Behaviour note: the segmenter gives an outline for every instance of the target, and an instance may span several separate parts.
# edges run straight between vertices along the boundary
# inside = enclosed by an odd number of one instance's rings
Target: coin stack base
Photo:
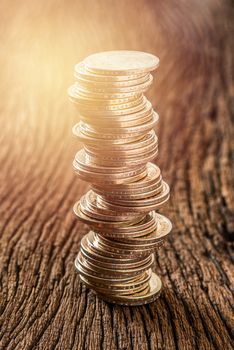
[[[116,297],[115,300],[113,297],[112,299],[107,296],[103,294],[96,294],[101,297],[100,298],[109,303],[111,303],[126,306],[138,306],[148,304],[154,302],[160,296],[162,289],[162,284],[161,280],[158,275],[157,275],[153,272],[152,271],[152,275],[148,283],[147,290],[144,294],[142,293],[137,293],[134,295],[129,296],[125,296],[121,298]]]
[[[83,283],[105,301],[122,305],[136,306],[153,302],[159,297],[163,283],[153,270],[155,253],[164,243],[172,228],[170,220],[156,211],[169,200],[170,188],[162,178],[161,171],[153,162],[158,153],[158,139],[154,130],[159,118],[144,94],[154,80],[150,73],[160,64],[157,57],[147,53],[135,51],[109,51],[89,56],[75,67],[76,83],[68,89],[69,97],[76,107],[81,121],[73,127],[73,133],[85,147],[76,154],[73,164],[74,169],[79,178],[90,183],[92,188],[74,205],[74,212],[79,220],[89,226],[91,231],[82,238],[80,251],[74,263]]]

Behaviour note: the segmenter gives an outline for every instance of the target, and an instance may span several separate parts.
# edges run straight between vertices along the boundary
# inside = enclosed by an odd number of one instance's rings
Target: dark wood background
[[[234,223],[234,188],[233,63],[234,18],[231,2],[214,0],[198,1],[146,1],[142,0],[96,1],[23,1],[17,2],[2,0],[0,7],[0,69],[1,73],[0,88],[0,287],[0,349],[18,350],[31,349],[112,349],[233,349],[233,290],[232,250]],[[154,84],[148,95],[161,118],[157,131],[160,143],[160,150],[157,162],[171,188],[171,202],[161,211],[173,221],[173,233],[156,258],[156,267],[164,282],[164,290],[159,300],[149,305],[132,308],[110,305],[96,298],[94,294],[81,285],[74,267],[74,260],[79,248],[80,239],[89,229],[76,220],[72,212],[72,205],[87,189],[87,184],[82,183],[72,172],[72,158],[80,146],[72,137],[71,127],[79,118],[67,97],[67,88],[73,81],[73,65],[91,53],[110,49],[134,49],[152,52],[160,57],[161,65],[155,75]]]

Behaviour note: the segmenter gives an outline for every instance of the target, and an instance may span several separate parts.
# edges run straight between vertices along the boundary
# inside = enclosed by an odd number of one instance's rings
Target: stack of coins
[[[74,126],[73,133],[85,146],[76,154],[73,164],[75,172],[81,179],[90,183],[92,188],[73,206],[76,216],[90,227],[91,231],[82,238],[80,251],[74,264],[79,272],[81,280],[105,300],[110,302],[127,305],[138,305],[152,302],[159,296],[161,288],[161,280],[152,270],[154,263],[154,253],[161,246],[171,230],[171,222],[164,216],[155,212],[169,199],[169,187],[162,179],[160,169],[152,162],[158,154],[158,140],[154,130],[159,117],[143,94],[152,84],[153,79],[150,73],[159,65],[159,59],[151,54],[135,51],[110,51],[91,55],[75,66],[76,83],[69,88],[69,96],[79,112],[80,122]]]

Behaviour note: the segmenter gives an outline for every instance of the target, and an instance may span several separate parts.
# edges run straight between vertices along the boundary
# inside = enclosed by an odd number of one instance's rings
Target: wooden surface
[[[0,249],[0,349],[18,350],[27,349],[95,349],[233,349],[233,301],[232,296],[233,280],[232,249],[234,225],[234,188],[233,77],[233,11],[229,2],[216,0],[198,1],[86,1],[14,2],[3,0],[1,4],[0,39],[0,61],[1,72],[0,91],[0,163]],[[79,118],[68,99],[66,89],[73,82],[73,65],[90,53],[110,49],[134,49],[152,52],[160,57],[161,65],[155,76],[154,84],[148,95],[161,118],[157,131],[160,143],[159,156],[156,162],[162,169],[164,177],[171,186],[171,201],[162,211],[173,221],[173,233],[156,259],[156,267],[164,282],[164,290],[159,300],[149,305],[129,308],[106,304],[79,283],[79,279],[74,267],[74,261],[82,235],[89,229],[76,220],[72,212],[72,204],[88,189],[72,172],[72,158],[80,146],[71,136],[71,127]]]

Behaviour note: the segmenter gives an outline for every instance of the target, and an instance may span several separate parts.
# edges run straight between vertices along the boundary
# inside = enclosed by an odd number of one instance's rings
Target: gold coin
[[[75,84],[77,93],[83,95],[85,94],[88,98],[89,97],[100,99],[104,99],[123,98],[131,96],[134,96],[147,90],[152,83],[153,79],[152,75],[149,75],[149,77],[146,82],[140,83],[136,85],[124,87],[119,87],[101,86],[97,86],[93,84],[89,86],[82,84],[77,83]]]
[[[116,221],[118,222],[112,221],[108,221],[96,219],[89,216],[83,213],[80,207],[80,203],[79,201],[74,205],[73,209],[75,214],[79,219],[81,221],[89,225],[90,227],[99,228],[101,229],[122,227],[129,224],[133,224],[136,222],[138,222],[141,217],[141,215],[137,216],[137,219],[134,218],[129,220],[130,221]]]
[[[108,147],[118,145],[123,145],[140,140],[145,136],[139,135],[135,135],[131,137],[128,137],[128,139],[119,138],[106,139],[106,140],[98,138],[92,137],[94,136],[90,136],[83,130],[81,130],[81,126],[80,123],[79,123],[74,126],[72,130],[74,135],[82,142],[85,144],[90,144],[95,145],[100,144],[100,140],[101,141],[102,147]]]
[[[150,77],[149,73],[141,75],[134,79],[122,80],[116,80],[118,81],[112,80],[96,80],[90,79],[90,76],[94,76],[94,74],[92,74],[84,69],[85,73],[86,73],[85,76],[77,73],[76,71],[74,75],[77,80],[78,84],[87,88],[92,89],[93,87],[102,88],[112,88],[110,89],[117,88],[130,88],[137,85],[144,83],[148,81]],[[96,75],[95,75],[96,78],[98,76]],[[103,78],[103,76],[100,77]]]
[[[92,191],[88,191],[85,195],[81,197],[80,202],[80,210],[86,215],[91,217],[92,218],[97,219],[103,221],[128,221],[135,218],[135,217],[139,217],[139,214],[134,213],[129,213],[125,211],[122,213],[116,213],[116,212],[100,206],[97,201],[97,195]]]
[[[107,167],[95,165],[95,164],[90,162],[90,156],[89,158],[83,149],[76,153],[76,155],[73,164],[74,168],[78,170],[83,169],[87,171],[98,173],[101,173],[106,175],[109,174],[113,177],[123,178],[126,177],[134,176],[140,174],[145,171],[145,167],[144,165],[138,166],[140,165],[133,167],[132,165],[131,169],[130,169],[126,167],[115,166],[117,167],[111,166]]]
[[[119,267],[115,268],[103,268],[97,265],[98,264],[92,264],[89,260],[85,259],[81,252],[79,252],[77,258],[78,263],[91,273],[99,275],[102,277],[107,277],[107,278],[112,276],[115,277],[121,277],[119,278],[130,276],[138,275],[143,272],[147,270],[151,267],[154,262],[154,255],[152,254],[151,253],[149,262],[143,264],[142,266],[134,268],[119,269]]]
[[[140,74],[122,75],[124,76],[119,75],[113,76],[115,75],[100,75],[96,73],[92,73],[92,72],[85,69],[85,66],[83,62],[79,62],[81,63],[75,65],[75,77],[81,77],[90,81],[99,82],[99,81],[104,82],[118,83],[119,82],[128,82],[132,80],[138,79],[145,76],[146,74],[144,73]]]
[[[108,228],[107,225],[103,228],[103,226],[100,232],[98,228],[94,232],[100,233],[106,236],[117,237],[121,237],[122,234],[124,238],[129,236],[134,237],[144,236],[147,232],[151,232],[154,227],[155,229],[156,219],[156,215],[154,211],[152,211],[137,219],[128,223],[129,224],[119,227],[115,227],[115,230],[111,229],[113,228]]]
[[[84,81],[84,79],[76,79],[79,80],[75,83],[79,92],[79,88],[80,89],[88,94],[95,94],[97,93],[99,97],[101,92],[104,96],[107,94],[112,98],[113,96],[117,98],[120,97],[119,94],[124,93],[137,92],[142,91],[147,88],[152,84],[153,78],[151,74],[147,74],[147,79],[142,79],[136,80],[136,83],[134,84],[123,85],[123,86],[111,84],[105,84],[98,82],[93,83],[95,82]]]
[[[120,211],[125,210],[129,212],[132,211],[139,212],[146,211],[155,210],[161,206],[163,204],[169,199],[170,192],[169,187],[165,182],[161,182],[163,183],[163,187],[162,192],[152,197],[150,197],[143,199],[127,201],[128,200],[116,200],[112,201],[105,199],[99,195],[97,199],[101,206],[102,205],[106,205],[106,207],[112,210]]]
[[[74,100],[75,106],[79,112],[88,118],[89,117],[91,118],[92,122],[96,120],[96,118],[94,118],[94,115],[99,117],[106,118],[113,118],[111,119],[117,118],[122,116],[126,116],[130,118],[131,113],[136,113],[145,108],[148,101],[145,97],[141,95],[141,96],[129,102],[123,103],[125,104],[110,105],[106,104],[102,105],[94,105],[86,104],[82,103],[79,101]]]
[[[130,127],[115,128],[107,127],[103,128],[95,126],[96,127],[91,127],[91,126],[82,122],[80,122],[80,130],[90,136],[93,137],[101,139],[121,139],[131,137],[131,136],[145,134],[153,128],[154,128],[157,123],[159,118],[158,113],[154,112],[151,117],[149,121],[142,124]]]
[[[140,193],[119,193],[110,194],[105,191],[101,192],[95,192],[100,195],[101,195],[101,197],[110,201],[112,200],[115,201],[116,199],[119,200],[132,200],[145,199],[156,195],[162,191],[163,184],[162,186],[161,180],[157,187],[152,190]]]
[[[68,90],[68,94],[71,100],[75,102],[88,103],[86,104],[97,105],[117,105],[124,104],[129,102],[134,101],[142,96],[142,92],[141,91],[137,92],[125,93],[120,93],[118,98],[117,96],[112,94],[112,96],[110,99],[110,95],[106,94],[100,93],[93,94],[89,93],[83,89],[79,88],[79,90],[76,83],[71,86],[70,86]]]
[[[109,142],[108,144],[97,142],[99,141],[93,142],[96,141],[92,138],[93,143],[89,142],[90,143],[86,142],[85,147],[91,150],[93,150],[93,152],[98,152],[102,155],[102,152],[109,153],[117,153],[119,154],[127,152],[133,154],[135,154],[142,149],[144,150],[145,149],[151,145],[152,143],[157,142],[158,144],[158,139],[154,131],[152,130],[143,136],[139,137],[135,140],[131,142],[127,142],[120,144],[114,144]]]
[[[82,263],[83,262],[80,263],[79,257],[79,253],[77,257],[75,260],[75,266],[82,275],[88,277],[88,279],[93,281],[97,283],[107,283],[111,286],[112,285],[117,285],[121,283],[126,284],[130,284],[135,283],[140,277],[148,271],[144,271],[143,273],[140,272],[139,274],[132,276],[111,276],[111,277],[97,273],[95,271],[87,269]]]
[[[124,265],[127,264],[133,264],[136,266],[141,264],[142,263],[142,259],[141,259],[127,255],[118,254],[112,254],[112,253],[109,255],[104,253],[101,247],[100,249],[98,242],[99,243],[98,239],[95,236],[95,232],[91,231],[83,237],[81,241],[81,250],[82,250],[92,258],[96,258],[99,261],[110,264]]]
[[[76,84],[75,83],[76,95],[80,96],[84,98],[93,99],[101,101],[106,100],[113,100],[117,99],[122,100],[132,98],[136,98],[145,91],[146,91],[149,85],[151,85],[152,81],[151,80],[147,87],[147,84],[140,84],[137,91],[121,92],[99,92],[91,91],[80,86]]]
[[[131,113],[128,113],[128,110],[119,110],[114,112],[116,113],[110,112],[106,113],[100,112],[99,113],[92,110],[89,114],[84,110],[80,112],[80,117],[82,121],[94,126],[96,125],[100,127],[102,125],[109,125],[113,123],[113,125],[120,126],[123,124],[123,128],[127,123],[132,123],[133,125],[143,123],[144,119],[152,115],[153,113],[152,105],[148,102],[138,105],[131,109]]]
[[[90,120],[86,116],[82,115],[80,117],[82,122],[83,122],[90,124],[91,122],[95,128],[100,129],[101,127],[105,129],[110,127],[111,124],[113,128],[119,128],[117,129],[123,128],[134,127],[140,125],[142,125],[152,120],[152,112],[148,112],[146,115],[136,119],[131,120],[120,118],[117,120],[116,118],[112,120],[108,118],[109,119],[96,119],[96,122],[92,123],[93,116]]]
[[[124,247],[124,248],[128,247],[130,249],[142,249],[143,251],[143,246],[145,247],[152,244],[153,245],[168,236],[171,231],[172,227],[172,225],[169,219],[168,219],[164,216],[157,213],[156,212],[157,228],[152,231],[148,234],[144,236],[130,238],[129,236],[124,238],[115,238],[114,241],[112,240],[111,242],[114,242],[114,245],[120,247],[118,248]],[[103,236],[103,241],[107,243],[111,240]],[[99,238],[100,234],[99,236],[98,234],[98,240]]]
[[[133,306],[142,305],[153,302],[154,301],[159,297],[161,291],[162,285],[161,279],[153,272],[151,277],[148,283],[148,289],[145,290],[145,292],[136,293],[128,296],[110,296],[102,293],[98,293],[99,296],[104,300],[111,303],[116,303],[124,305]]]
[[[149,190],[155,188],[154,186],[158,187],[158,182],[160,181],[161,183],[161,174],[160,170],[155,164],[149,163],[146,165],[146,169],[147,175],[139,180],[129,182],[128,184],[114,185],[113,185],[107,189],[105,185],[103,183],[101,187],[100,185],[96,184],[92,186],[95,192],[109,191],[110,194],[119,193],[132,193],[136,192],[138,193],[142,191],[143,191],[143,193],[145,188]]]
[[[131,295],[134,293],[139,293],[146,289],[148,285],[148,281],[141,283],[137,285],[132,284],[134,285],[129,286],[129,288],[124,288],[125,285],[123,285],[123,287],[108,289],[106,284],[98,284],[90,282],[88,279],[81,275],[80,277],[83,282],[90,288],[94,289],[96,292],[105,293],[103,292],[108,292],[108,295],[112,296],[119,295],[126,296]]]
[[[94,254],[91,249],[90,249],[86,247],[85,249],[83,244],[80,251],[84,258],[90,262],[90,263],[95,264],[100,267],[102,268],[122,270],[126,270],[130,268],[137,268],[151,261],[151,255],[141,258],[137,258],[137,262],[135,257],[131,259],[130,257],[127,261],[122,261],[122,259],[115,259],[113,258],[108,261],[99,258],[100,256],[98,253]],[[118,260],[119,262],[117,263],[114,261]]]
[[[85,240],[86,240],[90,250],[95,254],[98,254],[99,258],[99,260],[103,260],[106,261],[106,259],[112,259],[112,261],[119,260],[119,262],[123,261],[127,261],[132,260],[130,261],[135,262],[139,261],[140,257],[138,256],[134,256],[131,254],[129,254],[129,251],[118,250],[114,249],[114,250],[103,249],[103,247],[97,236],[94,231],[90,231],[86,236]]]
[[[84,65],[87,70],[98,74],[119,75],[139,74],[146,73],[151,71],[157,68],[159,64],[159,59],[155,56],[151,54],[143,52],[137,51],[132,51],[123,50],[119,51],[108,51],[94,54],[89,56],[83,61]]]

